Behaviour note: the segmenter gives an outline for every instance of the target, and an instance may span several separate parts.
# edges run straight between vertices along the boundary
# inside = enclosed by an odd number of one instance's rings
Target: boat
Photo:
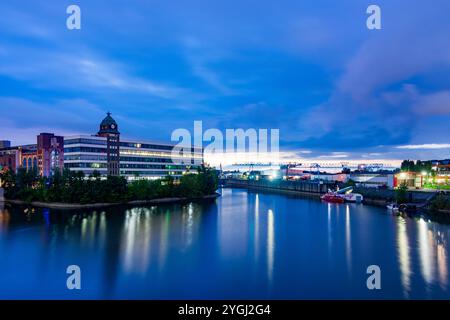
[[[339,189],[335,191],[328,190],[328,193],[327,193],[320,198],[324,201],[335,203],[353,202],[360,203],[363,201],[363,195],[357,193],[353,193],[353,188],[351,187],[346,187],[348,188]]]
[[[394,213],[398,212],[399,210],[399,206],[397,204],[393,203],[389,204],[386,207],[388,210],[393,212]]]
[[[353,187],[347,187],[336,191],[336,195],[337,194],[343,198],[345,202],[354,202],[359,203],[363,202],[363,195],[357,193],[353,193]]]
[[[334,192],[329,192],[321,196],[321,200],[332,203],[343,203],[345,202],[344,198],[340,195]]]

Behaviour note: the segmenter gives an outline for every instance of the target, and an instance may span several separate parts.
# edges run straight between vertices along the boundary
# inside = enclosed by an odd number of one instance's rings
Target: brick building
[[[37,136],[37,144],[0,148],[0,165],[3,169],[7,169],[16,172],[19,167],[25,168],[28,170],[37,170],[40,175],[48,177],[52,175],[52,172],[56,169],[64,169],[64,138],[61,136],[56,136],[51,133],[42,133]]]

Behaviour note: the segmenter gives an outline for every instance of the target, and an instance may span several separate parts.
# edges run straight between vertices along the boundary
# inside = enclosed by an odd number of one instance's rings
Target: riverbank
[[[320,183],[308,181],[293,181],[275,180],[277,181],[261,180],[257,181],[253,180],[246,180],[229,179],[220,181],[224,187],[241,188],[252,190],[265,190],[270,192],[319,198],[330,189],[335,189],[338,185],[334,183]],[[364,199],[363,203],[374,206],[384,207],[389,203],[395,202],[396,196],[396,190],[386,189],[354,187],[354,192],[363,195]],[[406,196],[408,203],[420,206],[428,203],[436,194],[436,192],[416,190],[408,190]]]
[[[241,188],[253,190],[265,190],[282,194],[301,195],[316,198],[320,198],[320,196],[328,191],[328,189],[335,189],[335,183],[321,183],[306,181],[299,182],[295,181],[277,180],[273,181],[263,180],[247,180],[231,179],[221,180],[221,184],[225,187]]]
[[[93,203],[89,204],[69,203],[48,202],[44,202],[34,201],[30,202],[19,200],[5,199],[5,203],[37,207],[44,208],[64,210],[74,210],[87,209],[104,208],[118,206],[128,206],[151,205],[167,204],[176,203],[181,203],[193,201],[210,200],[215,199],[221,196],[219,193],[215,193],[215,194],[192,198],[180,197],[175,197],[165,198],[146,200],[137,200],[125,202],[111,203]]]

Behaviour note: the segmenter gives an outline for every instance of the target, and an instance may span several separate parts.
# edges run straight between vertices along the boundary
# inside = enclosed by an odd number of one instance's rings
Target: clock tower
[[[100,125],[100,129],[98,133],[98,136],[107,138],[107,175],[118,176],[120,173],[120,133],[118,130],[118,126],[115,120],[111,116],[111,112],[108,112],[106,117],[102,121]]]

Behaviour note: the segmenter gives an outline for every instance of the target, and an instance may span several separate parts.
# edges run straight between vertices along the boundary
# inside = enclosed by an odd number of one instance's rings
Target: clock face
[[[113,123],[111,126],[111,129],[115,129],[115,125]]]

